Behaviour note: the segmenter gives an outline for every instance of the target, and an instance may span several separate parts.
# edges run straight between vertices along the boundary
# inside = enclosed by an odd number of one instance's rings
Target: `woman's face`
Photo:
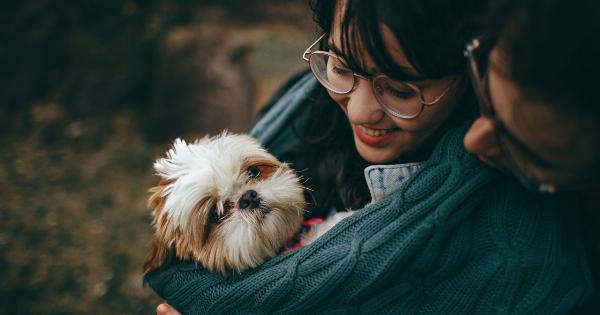
[[[521,171],[540,182],[573,187],[579,186],[578,180],[585,178],[594,169],[598,169],[596,149],[600,140],[597,127],[589,122],[585,122],[578,116],[561,114],[547,104],[530,101],[522,96],[519,89],[506,75],[506,64],[497,48],[490,54],[490,66],[488,70],[488,87],[489,95],[496,117],[494,118],[482,117],[475,121],[465,137],[465,146],[467,150],[478,155],[483,162],[506,169],[508,153]],[[499,124],[518,145],[512,144],[501,146],[500,141],[508,142],[497,136]]]
[[[434,99],[441,94],[449,87],[448,92],[434,105],[424,106],[423,110],[420,115],[412,119],[403,119],[392,116],[383,109],[376,98],[370,80],[358,79],[352,92],[342,95],[329,91],[329,95],[339,105],[346,115],[352,128],[356,148],[361,157],[371,163],[380,164],[393,162],[399,159],[405,153],[417,151],[423,148],[453,111],[457,103],[456,99],[461,93],[461,83],[454,77],[447,77],[437,80],[427,80],[415,82],[410,82],[421,89],[424,99],[428,101]],[[406,69],[409,74],[418,75],[414,68],[408,61],[399,43],[390,29],[382,24],[380,30],[387,50],[397,64]],[[328,43],[329,47],[334,46],[339,52],[341,49],[340,18],[336,17]],[[372,60],[365,49],[358,49],[364,54],[355,59],[364,60],[363,68],[370,74],[379,74],[377,67]]]

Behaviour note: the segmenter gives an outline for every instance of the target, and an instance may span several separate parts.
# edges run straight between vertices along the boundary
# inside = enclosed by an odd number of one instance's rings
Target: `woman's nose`
[[[353,91],[346,96],[348,97],[347,104],[347,112],[349,120],[354,124],[370,124],[375,123],[381,120],[385,113],[378,102],[374,94],[371,81],[360,79],[356,82],[356,85]]]
[[[467,150],[468,151],[481,157],[488,158],[498,158],[501,154],[501,150],[497,141],[495,121],[493,119],[486,117],[479,117],[471,126],[464,138],[464,145]]]

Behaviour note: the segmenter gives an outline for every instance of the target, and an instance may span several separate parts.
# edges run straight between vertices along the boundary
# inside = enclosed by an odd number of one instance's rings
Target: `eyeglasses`
[[[403,119],[412,119],[417,117],[423,110],[424,106],[434,105],[444,97],[452,84],[449,84],[442,93],[431,101],[426,101],[420,88],[411,83],[395,81],[383,74],[376,75],[371,78],[358,74],[351,70],[342,58],[332,53],[324,51],[310,51],[324,38],[326,34],[324,34],[309,46],[303,54],[302,58],[309,63],[310,68],[318,81],[326,88],[333,93],[343,95],[351,93],[356,86],[357,78],[371,81],[375,97],[384,110],[391,115]]]
[[[481,48],[482,43],[480,38],[475,38],[465,46],[464,56],[468,59],[469,72],[476,96],[479,102],[481,115],[493,119],[496,125],[495,134],[504,158],[503,164],[526,188],[543,193],[552,194],[556,192],[557,188],[556,183],[546,182],[542,182],[535,177],[529,170],[529,165],[533,164],[540,168],[544,168],[546,163],[542,161],[534,154],[505,127],[497,118],[489,94],[486,77],[488,65],[480,60],[488,58],[477,58],[477,50]]]

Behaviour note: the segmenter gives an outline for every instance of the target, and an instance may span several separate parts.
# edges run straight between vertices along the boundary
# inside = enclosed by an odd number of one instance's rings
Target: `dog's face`
[[[240,272],[258,265],[268,258],[276,255],[278,249],[286,243],[298,227],[302,219],[305,206],[302,187],[294,171],[265,151],[257,141],[246,135],[223,134],[212,138],[205,138],[191,145],[177,139],[165,158],[158,159],[153,166],[161,179],[158,186],[151,189],[152,195],[148,201],[154,208],[155,245],[145,263],[146,272],[159,268],[167,257],[168,251],[174,249],[177,257],[181,259],[192,259],[202,264],[206,269],[225,273],[229,270]]]

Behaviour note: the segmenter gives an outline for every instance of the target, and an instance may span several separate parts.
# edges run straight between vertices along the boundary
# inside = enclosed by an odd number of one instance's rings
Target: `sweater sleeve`
[[[155,291],[184,314],[257,313],[353,312],[376,313],[439,314],[503,313],[520,314],[542,313],[547,314],[563,313],[578,304],[592,289],[579,238],[578,227],[570,212],[560,203],[523,192],[512,182],[498,177],[462,150],[462,130],[444,138],[426,165],[395,194],[362,210],[341,222],[323,236],[310,245],[274,258],[255,269],[242,274],[232,274],[226,277],[208,272],[192,262],[180,262],[148,275],[146,279]]]

